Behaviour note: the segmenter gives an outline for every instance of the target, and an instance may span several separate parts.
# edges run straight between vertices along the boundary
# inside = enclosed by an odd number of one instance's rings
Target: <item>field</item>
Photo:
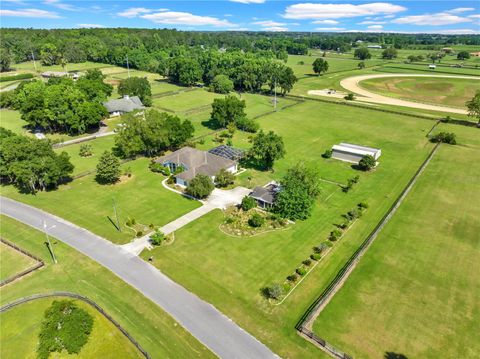
[[[2,343],[1,350],[1,356],[7,358],[12,357],[31,358],[35,358],[38,342],[38,334],[40,333],[44,312],[50,306],[54,299],[41,299],[31,302],[25,303],[11,309],[0,315],[1,320],[0,329],[0,339]],[[109,357],[114,356],[118,358],[143,358],[141,354],[116,327],[95,309],[81,301],[74,301],[78,306],[91,314],[94,320],[93,329],[87,342],[78,355],[69,355],[65,352],[52,355],[57,358],[80,358]],[[65,298],[57,298],[60,300]]]
[[[224,219],[221,211],[215,211],[176,232],[175,241],[172,245],[143,252],[142,257],[155,256],[154,264],[165,273],[221,310],[283,357],[312,357],[319,355],[317,350],[306,344],[293,330],[295,324],[313,299],[375,225],[426,156],[432,145],[427,142],[425,134],[433,123],[400,116],[389,116],[387,121],[373,111],[352,109],[347,113],[338,112],[337,105],[318,104],[310,101],[262,118],[262,127],[282,135],[286,143],[287,157],[276,164],[274,174],[249,170],[244,175],[252,177],[250,185],[267,183],[272,177],[277,179],[292,165],[300,159],[307,164],[316,166],[323,178],[344,183],[356,174],[360,174],[360,183],[352,192],[345,195],[337,185],[322,182],[322,194],[309,221],[298,222],[286,231],[269,233],[251,238],[235,238],[222,234],[218,228]],[[310,254],[313,247],[326,239],[334,224],[341,222],[341,215],[365,199],[370,203],[369,210],[334,248],[325,261],[321,262],[308,278],[281,306],[273,306],[265,301],[260,293],[262,288],[273,283],[282,281]],[[357,173],[350,165],[333,160],[324,160],[319,155],[333,144],[343,140],[358,142],[359,137],[367,145],[381,147],[384,154],[377,170],[372,173]]]
[[[428,78],[406,77],[400,78],[380,78],[365,80],[361,82],[361,86],[373,92],[389,96],[410,100],[460,107],[464,107],[466,101],[470,100],[474,95],[476,91],[480,90],[480,81],[474,81],[466,79],[442,78]]]
[[[480,175],[480,165],[472,158],[478,158],[480,151],[480,136],[474,128],[459,135],[460,146],[442,145],[430,164],[394,217],[376,240],[344,286],[320,315],[314,326],[315,332],[331,343],[357,358],[382,357],[385,352],[400,353],[410,358],[431,358],[448,357],[477,358],[480,350],[477,334],[480,330],[480,316],[478,262],[480,251],[478,218],[480,214],[480,187],[477,179]]]
[[[27,269],[33,265],[36,262],[31,258],[3,243],[0,243],[0,282],[15,275]]]
[[[158,307],[106,269],[90,259],[60,242],[52,241],[58,263],[54,265],[48,250],[44,244],[44,234],[9,218],[1,216],[1,236],[43,259],[47,266],[23,279],[0,288],[0,298],[1,306],[22,297],[40,293],[48,293],[54,291],[68,291],[84,295],[93,300],[99,305],[128,331],[153,358],[195,357],[208,358],[212,354]],[[34,302],[20,306],[0,315],[1,341],[0,356],[4,358],[14,357],[33,358],[39,322],[48,300],[44,302]],[[84,348],[85,357],[113,357],[118,358],[137,357],[132,347],[118,331],[114,331],[109,323],[100,318],[96,322],[97,326],[92,334],[91,340]],[[111,355],[101,355],[108,349]]]

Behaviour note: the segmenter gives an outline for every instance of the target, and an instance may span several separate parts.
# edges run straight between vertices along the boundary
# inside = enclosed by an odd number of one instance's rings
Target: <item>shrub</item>
[[[221,75],[216,75],[213,79],[211,85],[212,90],[217,93],[226,94],[233,90],[234,85],[232,81],[230,80],[228,76],[220,74]]]
[[[358,166],[361,170],[366,171],[368,171],[372,169],[376,166],[376,161],[373,156],[369,155],[366,155],[359,161]]]
[[[159,173],[160,173],[166,176],[169,176],[171,172],[170,171],[169,167],[164,166],[161,164],[154,161],[153,161],[149,164],[149,168],[152,172]]]
[[[352,221],[360,217],[360,212],[356,209],[354,209],[350,211],[345,215],[344,216],[348,221]]]
[[[230,172],[222,168],[219,172],[215,177],[215,184],[219,187],[226,187],[229,185],[233,184],[235,180],[235,176]]]
[[[332,241],[336,241],[342,236],[342,232],[340,230],[336,229],[330,232],[329,240]]]
[[[165,235],[160,230],[156,230],[153,234],[150,235],[150,241],[153,245],[158,246],[162,244],[162,243],[165,239]]]
[[[255,213],[249,218],[248,223],[251,227],[260,227],[264,224],[265,220],[260,214],[256,213]]]
[[[310,266],[312,263],[310,259],[307,259],[302,262],[305,266]]]
[[[344,99],[350,101],[356,100],[354,99],[356,98],[355,95],[352,93],[348,93],[345,97],[344,95]]]
[[[315,253],[313,254],[309,257],[313,260],[317,261],[321,259],[321,254],[319,253]]]
[[[236,124],[237,128],[246,132],[255,133],[259,130],[260,126],[259,123],[252,119],[249,119],[245,117],[239,117],[241,118],[237,119]]]
[[[143,235],[143,231],[139,230],[141,231],[137,231],[136,236],[138,237],[142,237]]]
[[[438,143],[445,143],[449,144],[454,145],[457,143],[456,140],[456,135],[453,133],[443,132],[441,132],[431,137],[431,142]]]
[[[325,244],[327,243],[321,243],[320,245],[313,247],[314,252],[320,254],[328,248],[329,247]]]
[[[360,177],[357,175],[356,176],[349,180],[350,181],[355,184],[359,182]]]
[[[257,204],[255,199],[247,195],[248,196],[243,197],[241,204],[241,206],[242,210],[247,211],[256,207]]]
[[[202,199],[208,197],[213,190],[214,189],[214,185],[210,177],[200,174],[199,174],[191,180],[188,184],[186,191],[191,196]]]
[[[322,155],[322,157],[327,159],[332,157],[332,155],[333,151],[331,149],[327,149]]]
[[[283,293],[282,287],[278,284],[273,284],[273,285],[267,288],[266,289],[266,293],[269,298],[277,300],[280,298]]]
[[[326,241],[322,243],[324,244],[329,248],[331,248],[333,245],[334,244],[328,241]]]
[[[0,77],[0,82],[5,82],[18,80],[29,79],[34,77],[34,75],[30,73],[26,73],[22,74],[19,74],[10,76],[6,76]]]
[[[288,281],[292,282],[296,282],[298,278],[297,274],[295,273],[293,274],[288,276],[287,279]]]
[[[305,268],[301,267],[300,267],[296,269],[296,273],[301,276],[304,276],[307,272]]]
[[[292,286],[291,285],[288,281],[287,283],[283,283],[282,288],[283,293],[286,293],[290,292]]]
[[[154,224],[152,223],[150,223],[149,226],[150,229],[154,229]]]
[[[360,202],[358,205],[359,208],[362,209],[367,209],[369,207],[367,203],[365,202]]]
[[[235,217],[231,216],[227,217],[226,216],[225,223],[230,224],[235,222],[236,221]]]
[[[171,175],[168,177],[167,184],[173,185],[171,184],[175,184],[175,177],[172,175]]]
[[[349,224],[347,221],[341,223],[337,226],[342,229],[343,229],[343,230],[347,228]]]
[[[81,144],[79,150],[79,155],[82,157],[88,157],[92,155],[93,155],[92,148],[92,147],[90,144],[86,143],[85,144]]]
[[[8,91],[0,92],[0,108],[12,108],[15,106],[15,102],[16,98],[15,91],[11,90],[13,91]]]
[[[115,157],[110,151],[105,151],[100,158],[96,168],[96,181],[101,184],[110,184],[114,183],[118,181],[121,173],[120,166],[120,162],[117,157]]]
[[[128,167],[124,169],[123,174],[128,177],[131,177],[132,173],[131,167]]]

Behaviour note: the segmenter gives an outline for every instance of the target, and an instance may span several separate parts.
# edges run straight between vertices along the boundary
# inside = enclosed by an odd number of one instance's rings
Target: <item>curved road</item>
[[[210,304],[206,302],[173,281],[147,262],[116,245],[90,232],[60,218],[35,208],[0,196],[0,213],[6,215],[43,232],[43,220],[47,222],[47,227],[56,226],[48,230],[50,235],[67,244],[101,264],[161,307],[175,319],[195,337],[219,357],[231,359],[237,358],[250,359],[279,358],[274,353]]]
[[[363,75],[346,78],[340,81],[340,85],[347,90],[365,97],[358,97],[357,100],[367,102],[383,104],[407,107],[445,112],[463,114],[467,114],[467,110],[444,106],[435,105],[398,99],[377,94],[369,91],[363,88],[359,85],[360,81],[377,78],[396,77],[425,77],[448,78],[480,80],[480,77],[465,76],[459,75],[410,74],[402,74],[391,73],[387,74],[377,74]]]

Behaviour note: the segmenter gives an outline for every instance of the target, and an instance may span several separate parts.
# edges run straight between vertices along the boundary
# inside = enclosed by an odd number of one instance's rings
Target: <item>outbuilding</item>
[[[381,156],[381,150],[379,149],[352,144],[346,143],[341,143],[332,147],[332,158],[347,162],[354,163],[358,164],[361,159],[365,156],[370,155],[376,160]]]
[[[124,98],[111,100],[104,103],[103,104],[111,116],[117,116],[136,110],[140,110],[145,108],[142,103],[138,96],[131,96],[125,95]]]
[[[273,181],[264,186],[258,186],[253,189],[249,196],[255,199],[258,207],[265,209],[271,208],[274,204],[277,194],[280,192],[281,188],[279,184]]]

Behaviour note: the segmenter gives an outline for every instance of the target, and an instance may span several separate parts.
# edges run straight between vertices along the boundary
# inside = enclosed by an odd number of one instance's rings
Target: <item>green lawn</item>
[[[476,91],[480,90],[480,81],[466,79],[436,78],[402,77],[398,78],[377,78],[365,80],[361,82],[361,86],[373,92],[388,96],[410,100],[439,104],[464,108],[465,102],[473,97]]]
[[[165,189],[161,184],[163,177],[150,171],[148,167],[149,159],[142,158],[123,165],[123,168],[130,167],[132,171],[132,177],[114,185],[100,185],[95,182],[94,175],[90,175],[61,186],[56,190],[47,192],[40,192],[35,195],[19,193],[13,186],[2,186],[2,195],[18,200],[53,213],[116,243],[126,243],[133,239],[134,233],[123,225],[128,218],[135,218],[137,222],[146,225],[153,224],[160,227],[199,206],[199,202],[187,199],[175,193]],[[118,232],[109,219],[115,220],[113,205],[114,200],[122,227],[122,232]]]
[[[35,264],[35,260],[29,257],[9,246],[3,243],[0,243],[0,282],[15,275],[27,269]]]
[[[21,115],[19,111],[17,111],[6,109],[0,109],[0,126],[10,130],[15,133],[22,134],[26,135],[28,133],[25,127],[27,124],[27,122],[21,119]]]
[[[22,304],[7,311],[7,312],[0,314],[1,322],[0,327],[1,353],[2,357],[7,357],[36,358],[36,352],[38,345],[38,336],[40,332],[45,310],[48,308],[55,299],[45,298]],[[70,355],[66,352],[51,354],[56,358],[91,358],[110,357],[114,356],[117,358],[143,358],[143,356],[138,350],[117,328],[95,309],[86,303],[77,300],[75,302],[79,307],[84,309],[91,314],[94,320],[93,328],[87,342],[78,355]],[[66,298],[58,298],[59,301]]]
[[[179,113],[196,109],[200,108],[198,107],[208,106],[212,103],[215,98],[222,98],[226,95],[217,94],[203,89],[197,89],[197,90],[185,92],[181,92],[181,93],[163,97],[153,99],[153,107],[158,107],[170,110],[170,111]]]
[[[98,68],[103,70],[104,68],[113,67],[113,65],[106,64],[100,63],[89,62],[79,63],[71,63],[67,64],[66,68],[64,70],[61,65],[43,66],[40,61],[36,61],[37,72],[52,71],[66,71],[70,72],[81,71],[85,71],[89,69]],[[33,61],[27,61],[29,62],[24,62],[11,65],[16,70],[24,70],[35,71],[35,69]]]
[[[287,153],[286,158],[276,163],[274,174],[249,170],[248,174],[253,178],[251,184],[263,184],[267,181],[282,176],[288,167],[300,161],[316,166],[322,177],[344,183],[347,179],[359,174],[360,182],[354,190],[346,195],[338,186],[323,182],[321,196],[310,219],[296,223],[290,230],[265,234],[255,237],[242,239],[230,237],[219,231],[218,226],[223,220],[222,212],[214,211],[176,232],[174,245],[157,248],[152,251],[145,251],[142,256],[155,256],[154,264],[172,278],[217,307],[266,344],[282,357],[301,358],[321,356],[321,352],[306,342],[295,333],[294,326],[306,309],[380,219],[432,148],[424,136],[433,123],[406,117],[380,114],[373,111],[351,109],[342,112],[334,105],[307,102],[262,118],[263,129],[271,129],[284,137]],[[367,201],[371,207],[367,212],[335,247],[328,256],[281,306],[271,306],[260,295],[260,289],[275,282],[281,282],[312,252],[312,248],[326,239],[334,224],[342,220],[341,216],[361,201]],[[383,153],[379,166],[373,173],[359,173],[343,162],[322,159],[320,155],[328,148],[341,141],[345,141],[380,147]],[[240,179],[246,185],[246,176]]]
[[[55,291],[68,291],[84,295],[93,300],[125,328],[153,358],[209,358],[213,356],[209,351],[157,306],[105,268],[61,242],[52,241],[58,261],[55,265],[44,243],[44,234],[2,215],[0,231],[2,237],[40,257],[45,261],[46,266],[21,280],[0,288],[0,301],[2,306],[19,298],[39,293],[47,293]],[[34,302],[0,314],[1,336],[0,356],[4,358],[15,357],[35,357],[33,352],[35,344],[39,321],[45,311]],[[122,358],[129,356],[135,352],[118,331],[113,331],[109,323],[96,320],[91,339],[84,349],[85,357]],[[105,354],[105,350],[111,351],[109,355]]]
[[[357,358],[380,358],[387,352],[401,353],[410,358],[477,358],[480,351],[478,336],[480,329],[480,279],[478,267],[478,259],[480,255],[479,226],[480,204],[480,166],[477,160],[480,154],[479,130],[469,128],[460,136],[461,146],[442,145],[433,159],[391,221],[376,240],[346,283],[315,322],[314,329],[317,334],[331,343]]]

